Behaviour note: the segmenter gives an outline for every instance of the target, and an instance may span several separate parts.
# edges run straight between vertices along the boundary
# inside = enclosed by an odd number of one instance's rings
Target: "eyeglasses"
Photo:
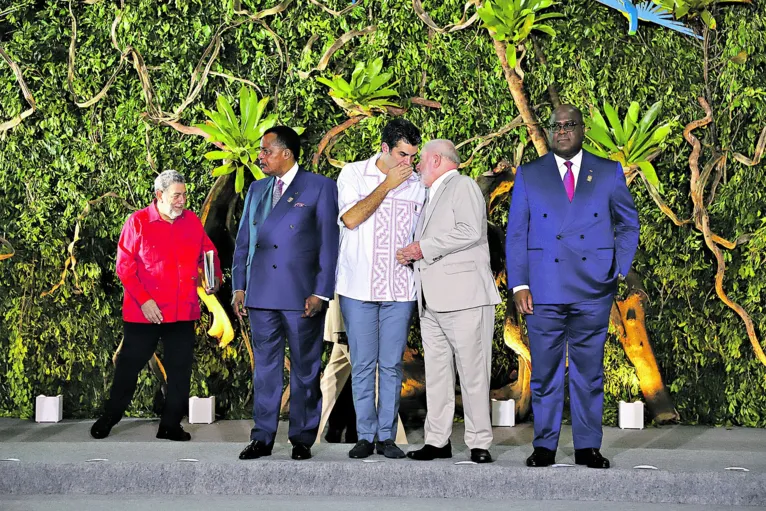
[[[552,123],[547,126],[550,131],[554,132],[558,132],[563,129],[566,132],[572,132],[578,126],[583,124],[577,123],[572,121],[564,123]]]

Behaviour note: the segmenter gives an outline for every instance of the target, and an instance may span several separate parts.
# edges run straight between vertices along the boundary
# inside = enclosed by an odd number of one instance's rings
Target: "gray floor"
[[[124,419],[106,440],[96,441],[88,436],[92,420],[69,420],[54,424],[39,424],[25,420],[0,418],[0,459],[14,458],[23,461],[81,462],[91,460],[167,462],[190,458],[202,461],[225,461],[235,459],[248,440],[251,421],[222,421],[209,425],[193,424],[184,426],[194,437],[189,443],[175,443],[154,439],[158,421],[145,419]],[[621,430],[617,428],[604,428],[603,452],[617,468],[630,469],[640,465],[649,465],[672,472],[720,472],[732,467],[746,468],[753,473],[766,473],[766,430],[747,428],[719,428],[696,426],[665,426],[642,430]],[[494,428],[495,439],[491,451],[498,463],[521,467],[531,451],[532,425],[523,424],[512,428]],[[316,460],[352,463],[346,456],[349,445],[320,443],[312,448]],[[463,424],[454,424],[452,440],[454,455],[453,463],[468,458],[469,454],[463,440]],[[571,440],[571,428],[564,426],[557,461],[562,464],[573,463],[573,448]],[[281,422],[273,459],[290,459],[286,435],[287,423]],[[423,430],[407,431],[410,444],[418,445],[423,443]]]
[[[406,509],[421,511],[529,511],[622,511],[739,511],[765,509],[760,507],[683,505],[673,504],[642,504],[602,502],[544,501],[514,501],[512,497],[505,501],[486,501],[471,499],[426,499],[325,497],[211,496],[119,497],[119,500],[108,496],[35,496],[11,498],[0,496],[0,508],[4,511],[88,511],[104,510],[115,511],[132,511],[142,509],[160,509],[164,511],[238,511],[291,511],[305,509],[316,511],[357,511],[371,509],[378,511],[401,511]]]
[[[523,462],[531,451],[532,429],[527,423],[513,428],[495,428],[491,452],[496,461],[491,465],[455,465],[469,458],[469,450],[463,441],[463,424],[454,424],[452,439],[454,458],[421,463],[406,459],[392,461],[376,455],[369,460],[351,460],[347,455],[350,445],[321,443],[313,446],[314,459],[302,463],[291,460],[286,436],[287,424],[281,422],[273,457],[246,463],[236,458],[248,439],[251,421],[224,421],[208,425],[184,425],[194,435],[191,442],[177,443],[155,439],[158,420],[124,419],[107,439],[97,441],[88,436],[92,420],[70,420],[55,424],[37,424],[32,421],[0,418],[0,507],[1,511],[50,509],[53,502],[57,511],[103,509],[111,510],[160,508],[164,511],[203,509],[221,511],[240,508],[278,510],[310,508],[314,511],[378,508],[374,511],[399,511],[408,507],[420,510],[513,510],[568,511],[587,510],[701,510],[753,509],[733,505],[766,505],[766,429],[671,426],[641,430],[605,428],[602,452],[612,460],[613,469],[599,472],[573,464],[571,428],[563,428],[557,462],[571,465],[547,469],[528,469]],[[423,430],[408,431],[409,450],[423,443]]]

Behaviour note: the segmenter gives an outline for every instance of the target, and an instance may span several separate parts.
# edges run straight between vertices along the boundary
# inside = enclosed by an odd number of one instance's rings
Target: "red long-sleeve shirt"
[[[221,280],[222,276],[217,250],[205,232],[200,220],[193,212],[186,210],[171,223],[163,220],[158,211],[155,201],[148,207],[131,214],[123,227],[118,245],[116,272],[125,289],[123,304],[123,319],[128,322],[149,323],[142,312],[141,305],[153,298],[162,312],[163,323],[200,319],[200,309],[197,288],[205,252],[213,250],[216,276]]]

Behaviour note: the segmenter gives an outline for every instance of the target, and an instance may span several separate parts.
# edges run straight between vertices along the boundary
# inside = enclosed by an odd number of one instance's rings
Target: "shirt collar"
[[[557,167],[561,171],[562,167],[565,174],[566,169],[563,164],[567,161],[571,161],[573,168],[573,172],[580,170],[583,154],[582,148],[577,154],[570,159],[566,160],[554,154],[555,159]]]
[[[298,171],[299,167],[298,163],[296,162],[287,173],[286,173],[280,178],[276,178],[283,182],[283,190],[290,186],[296,175]]]
[[[371,159],[367,160],[364,171],[364,175],[367,176],[379,178],[381,177],[385,178],[385,176],[382,172],[377,166],[377,160],[381,157],[382,153],[378,151]]]
[[[442,184],[448,176],[458,173],[458,169],[453,169],[448,171],[443,174],[433,182],[429,190],[429,197],[432,198],[434,197],[437,190]]]

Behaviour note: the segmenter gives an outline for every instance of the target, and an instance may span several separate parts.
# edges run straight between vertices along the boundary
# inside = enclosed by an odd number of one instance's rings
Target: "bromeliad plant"
[[[388,107],[400,107],[390,99],[398,97],[398,92],[392,88],[399,81],[386,85],[394,75],[390,72],[382,72],[383,58],[378,58],[367,64],[362,62],[357,64],[352,74],[350,82],[346,81],[342,76],[336,75],[331,79],[317,76],[317,81],[329,87],[331,98],[345,111],[349,117],[362,116],[370,116],[376,111],[385,113]]]
[[[219,95],[216,103],[218,111],[203,110],[209,119],[206,123],[193,125],[209,135],[208,140],[223,146],[222,150],[209,151],[204,155],[207,160],[223,160],[223,164],[213,169],[212,176],[217,177],[236,172],[235,181],[235,189],[238,194],[244,187],[244,172],[247,168],[256,180],[265,177],[257,162],[261,139],[265,131],[274,126],[277,121],[277,114],[271,113],[264,118],[264,112],[269,100],[268,96],[259,100],[255,91],[244,85],[240,91],[239,109],[240,117],[236,115],[231,105],[224,95]],[[303,132],[303,128],[294,128],[299,134]]]
[[[634,172],[639,168],[647,181],[661,192],[661,185],[651,161],[656,157],[668,136],[675,121],[669,121],[657,126],[656,121],[663,103],[659,101],[652,105],[639,122],[639,103],[632,102],[625,117],[621,122],[617,112],[608,102],[604,102],[604,112],[609,122],[608,125],[597,106],[590,109],[590,117],[585,119],[587,142],[582,146],[588,151],[599,156],[620,162],[626,172]]]
[[[717,23],[710,11],[714,4],[723,3],[751,3],[751,0],[651,0],[656,4],[661,6],[674,14],[677,19],[680,19],[687,15],[691,18],[698,16],[711,31],[717,29]]]
[[[482,28],[487,28],[495,40],[508,43],[506,53],[507,60],[511,68],[515,68],[517,59],[516,50],[517,46],[523,43],[533,30],[545,33],[553,37],[557,36],[555,30],[542,22],[549,19],[563,17],[560,13],[541,13],[539,12],[556,4],[551,0],[485,0],[482,6],[476,10],[483,22]]]

